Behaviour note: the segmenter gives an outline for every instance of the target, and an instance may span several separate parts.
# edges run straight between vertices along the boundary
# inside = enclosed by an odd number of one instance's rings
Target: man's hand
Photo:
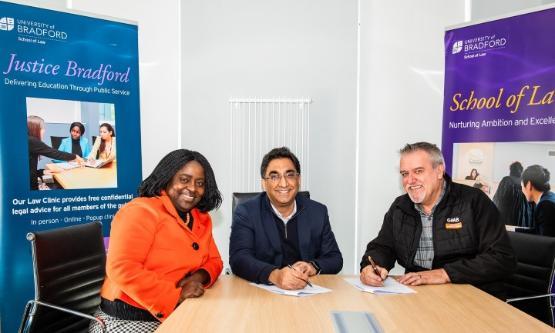
[[[276,269],[272,271],[268,279],[272,283],[280,288],[288,290],[296,290],[304,288],[306,286],[308,279],[308,274],[298,270],[287,267],[285,267],[281,269]]]
[[[361,270],[360,278],[361,282],[367,285],[378,287],[383,286],[383,281],[387,278],[388,270],[380,266],[376,265],[379,275],[373,269],[372,265],[368,265]]]
[[[302,261],[297,261],[293,266],[293,268],[299,271],[308,275],[309,276],[313,276],[317,274],[316,270],[312,264]]]
[[[441,269],[437,269],[425,271],[415,272],[408,273],[398,278],[398,281],[403,284],[413,286],[429,284],[441,284],[450,283],[450,279],[448,275],[442,267]]]

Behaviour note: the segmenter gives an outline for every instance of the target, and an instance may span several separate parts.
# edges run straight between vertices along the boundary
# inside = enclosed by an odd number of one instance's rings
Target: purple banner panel
[[[445,88],[442,137],[442,148],[445,156],[447,170],[455,181],[482,188],[493,199],[502,179],[509,175],[509,166],[518,160],[524,168],[533,164],[540,164],[555,174],[555,46],[553,35],[555,28],[555,8],[544,7],[540,10],[450,30],[445,32]]]

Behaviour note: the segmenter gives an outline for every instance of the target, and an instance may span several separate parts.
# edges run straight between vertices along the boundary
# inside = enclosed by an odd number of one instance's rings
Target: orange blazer
[[[189,230],[181,219],[166,193],[162,192],[160,197],[142,197],[133,199],[119,210],[112,221],[109,247],[107,255],[106,276],[100,295],[109,300],[119,299],[133,306],[147,310],[160,321],[164,321],[177,305],[181,290],[175,284],[187,274],[202,269],[206,270],[210,276],[210,281],[205,287],[211,286],[222,271],[223,264],[212,235],[212,222],[209,214],[201,212],[196,208],[191,211],[194,219],[193,230]]]

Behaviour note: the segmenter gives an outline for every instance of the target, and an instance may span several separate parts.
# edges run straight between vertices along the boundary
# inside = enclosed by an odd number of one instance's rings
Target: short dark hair
[[[147,178],[141,183],[138,189],[138,193],[140,197],[151,197],[160,196],[162,190],[165,190],[177,172],[186,164],[192,161],[197,161],[203,167],[205,179],[205,192],[197,206],[200,211],[207,212],[219,207],[222,202],[222,198],[216,182],[215,176],[210,164],[204,156],[198,152],[185,149],[179,149],[171,152],[164,157],[162,159]]]
[[[261,177],[264,178],[268,166],[271,161],[275,159],[283,158],[287,158],[291,160],[295,167],[297,173],[301,173],[300,163],[296,156],[286,147],[281,147],[277,148],[274,148],[263,157],[260,170]]]
[[[444,164],[444,158],[442,153],[440,149],[434,144],[426,142],[417,142],[409,145],[408,143],[398,152],[402,155],[413,152],[418,151],[423,151],[427,152],[430,156],[432,160],[432,164],[434,168],[440,165]]]
[[[522,176],[523,168],[522,164],[518,161],[516,161],[511,164],[510,165],[509,170],[510,168],[510,176],[516,177],[520,178]]]
[[[84,125],[80,122],[74,122],[70,124],[69,131],[70,131],[70,133],[73,128],[74,127],[78,127],[81,135],[84,135],[85,131],[85,129]]]
[[[541,192],[545,192],[550,190],[550,183],[549,185],[550,177],[550,172],[545,168],[540,165],[531,165],[523,172],[522,177],[522,183],[526,186],[530,182],[535,189]]]

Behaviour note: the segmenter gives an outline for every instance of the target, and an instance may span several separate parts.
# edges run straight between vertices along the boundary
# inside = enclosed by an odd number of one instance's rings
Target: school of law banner
[[[1,332],[16,332],[26,302],[34,296],[30,243],[25,239],[28,232],[57,228],[94,221],[102,221],[104,234],[108,236],[112,217],[119,207],[134,197],[141,178],[138,52],[138,25],[71,13],[54,11],[0,1],[0,173],[0,265],[2,272],[0,276]],[[86,166],[78,165],[53,151],[75,153],[92,161]]]
[[[547,167],[555,176],[555,44],[552,39],[555,28],[555,8],[542,7],[537,10],[490,21],[447,30],[445,34],[445,88],[442,136],[442,147],[446,160],[447,172],[451,174],[454,181],[480,188],[491,197],[505,216],[506,224],[531,227],[529,206],[522,202],[518,169],[537,164]]]

